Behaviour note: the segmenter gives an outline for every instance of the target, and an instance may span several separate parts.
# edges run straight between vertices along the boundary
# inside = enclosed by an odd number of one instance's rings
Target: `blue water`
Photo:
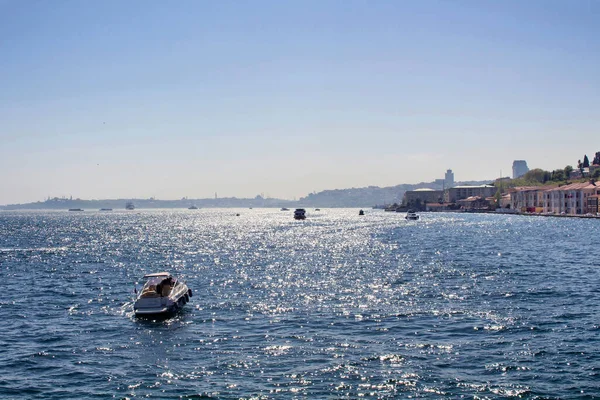
[[[422,221],[405,221],[402,214],[368,210],[361,218],[356,209],[309,210],[306,221],[293,221],[291,213],[271,209],[110,212],[0,212],[0,312],[2,323],[0,338],[0,399],[159,398],[279,399],[300,398],[516,398],[547,399],[600,398],[600,221],[573,219],[473,214],[422,214]],[[184,279],[195,293],[184,311],[170,320],[155,322],[135,319],[132,308],[133,288],[145,273],[168,270]]]

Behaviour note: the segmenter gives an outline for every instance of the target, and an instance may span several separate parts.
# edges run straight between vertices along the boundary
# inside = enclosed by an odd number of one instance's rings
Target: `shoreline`
[[[571,214],[552,214],[532,213],[528,213],[516,212],[506,213],[487,210],[483,211],[460,211],[467,213],[483,213],[488,214],[507,215],[530,216],[546,217],[567,218],[593,219],[600,219],[600,216],[589,215]]]

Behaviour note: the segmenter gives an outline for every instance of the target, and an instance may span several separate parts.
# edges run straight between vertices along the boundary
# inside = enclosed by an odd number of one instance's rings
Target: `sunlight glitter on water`
[[[576,397],[581,395],[551,378],[558,375],[593,393],[599,362],[597,328],[599,294],[596,287],[598,250],[582,232],[600,233],[594,222],[490,215],[425,214],[419,223],[404,221],[402,214],[374,211],[359,219],[356,210],[323,210],[300,222],[277,210],[246,210],[146,211],[135,213],[72,215],[49,213],[1,215],[0,264],[5,277],[26,282],[33,291],[24,294],[4,293],[0,296],[0,312],[12,314],[5,327],[6,353],[0,356],[2,376],[35,372],[42,377],[33,383],[17,377],[0,385],[0,394],[9,398],[81,398],[82,393],[136,398],[145,397],[211,396],[216,398],[365,397],[389,398],[400,397]],[[194,288],[192,302],[175,318],[157,322],[136,320],[132,311],[133,289],[145,273],[168,269]],[[571,253],[579,255],[576,269],[565,256],[565,243],[553,240],[567,231]],[[68,392],[55,392],[56,383],[68,386],[74,377],[87,383]]]

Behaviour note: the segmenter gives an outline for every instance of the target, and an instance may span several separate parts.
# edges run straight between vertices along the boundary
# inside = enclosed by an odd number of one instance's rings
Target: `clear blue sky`
[[[0,204],[41,200],[47,196],[71,196],[84,198],[155,197],[162,199],[226,196],[249,197],[259,193],[289,199],[325,189],[413,183],[441,178],[448,167],[453,169],[457,180],[488,179],[509,174],[513,159],[525,159],[531,168],[557,169],[600,151],[600,1],[592,1],[272,1],[156,1],[0,0]]]

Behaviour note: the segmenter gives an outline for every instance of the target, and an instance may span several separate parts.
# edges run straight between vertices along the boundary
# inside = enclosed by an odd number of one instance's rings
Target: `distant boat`
[[[279,210],[282,211],[289,211],[289,209],[284,207],[283,207]]]
[[[188,208],[188,209],[193,210],[197,210],[198,208],[197,206],[193,205],[189,207]]]
[[[72,208],[68,209],[68,211],[84,211],[83,209],[79,208]]]
[[[409,209],[406,214],[405,219],[410,220],[419,220],[420,217],[419,216],[414,210]]]
[[[315,211],[320,211],[320,209],[319,208],[315,208]]]
[[[111,208],[102,208],[98,211],[113,211],[113,209]]]
[[[359,212],[359,214],[360,216],[364,215],[364,211],[361,209]]]
[[[125,208],[127,210],[134,210],[135,208],[134,204],[131,202],[127,202]]]
[[[306,218],[306,213],[305,209],[296,209],[294,213],[294,219],[301,220],[307,219]]]

